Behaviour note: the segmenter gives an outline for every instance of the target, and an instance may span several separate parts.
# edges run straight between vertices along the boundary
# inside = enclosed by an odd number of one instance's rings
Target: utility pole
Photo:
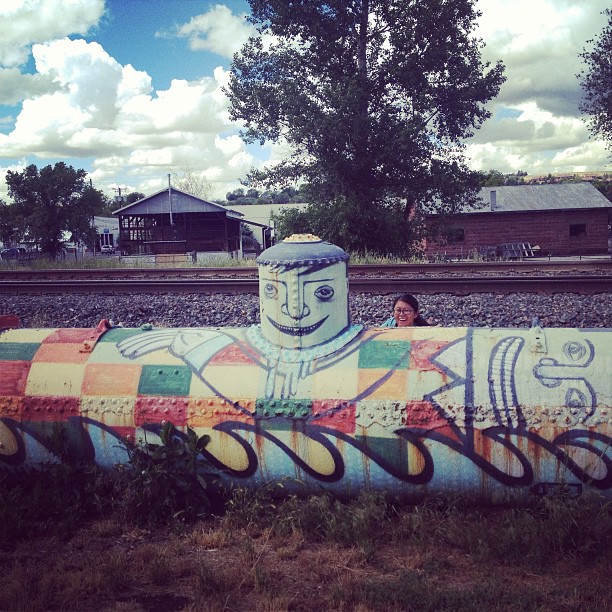
[[[114,190],[117,195],[115,195],[114,200],[115,203],[122,203],[126,200],[126,196],[122,196],[122,188],[120,187],[115,187],[117,188],[113,188],[113,192]],[[124,191],[127,192],[127,188],[124,188]]]

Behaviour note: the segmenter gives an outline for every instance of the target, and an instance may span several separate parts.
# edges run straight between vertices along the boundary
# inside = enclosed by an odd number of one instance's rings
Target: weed
[[[210,439],[207,435],[199,436],[189,427],[186,434],[179,434],[171,422],[165,422],[159,432],[160,443],[146,442],[127,446],[129,464],[122,472],[121,486],[122,494],[119,504],[127,519],[138,525],[157,525],[168,521],[183,522],[204,518],[222,509],[221,494],[217,486],[218,478],[201,454]]]
[[[27,263],[27,268],[36,270],[107,269],[115,269],[136,268],[141,269],[154,268],[188,268],[233,267],[256,268],[256,261],[251,258],[231,258],[214,255],[203,255],[197,261],[175,262],[159,262],[154,263],[125,257],[88,257],[76,259],[72,257],[55,260],[49,258],[41,257],[31,260]],[[370,264],[377,265],[411,263],[419,264],[428,261],[422,257],[417,256],[407,259],[391,255],[383,255],[367,252],[363,253],[349,252],[351,264]],[[23,269],[26,264],[17,264],[7,261],[1,261],[0,269]]]
[[[288,559],[293,558],[304,548],[305,540],[303,533],[297,529],[295,529],[285,537],[279,538],[279,541],[275,543],[275,550],[276,554],[279,559]]]
[[[253,566],[253,583],[256,592],[260,593],[273,594],[273,581],[268,571],[259,564]]]
[[[281,485],[270,485],[252,489],[238,487],[232,488],[228,493],[228,498],[226,504],[226,522],[228,527],[237,526],[248,529],[248,528],[266,523],[274,519],[278,519],[278,503],[276,499],[276,493]]]
[[[392,255],[381,255],[367,251],[363,253],[349,252],[350,260],[351,264],[391,265],[407,263],[418,264],[426,262],[427,261],[423,257],[415,256],[408,259],[399,257]]]
[[[503,610],[508,609],[539,610],[546,600],[546,594],[532,588],[520,588],[510,591],[502,588],[501,582],[494,578],[482,583],[457,586],[450,581],[434,581],[423,572],[415,571],[403,571],[399,575],[384,580],[356,582],[352,581],[334,589],[331,600],[335,603],[342,603],[344,609],[361,606],[371,609],[419,610],[428,611],[472,611],[476,609],[488,609]]]
[[[254,541],[248,537],[241,542],[241,548],[244,556],[249,564],[255,563],[257,559],[257,553]]]
[[[207,550],[212,550],[222,548],[227,545],[230,540],[230,534],[228,529],[221,523],[216,525],[207,525],[204,527],[196,527],[184,534],[184,540],[186,544],[201,547]]]
[[[293,495],[279,504],[274,525],[275,533],[287,535],[298,529],[308,539],[312,541],[332,540],[345,544],[356,544],[366,551],[370,548],[369,542],[380,538],[381,531],[389,520],[388,507],[383,495],[369,492],[364,492],[350,503],[344,503],[329,495],[311,496],[304,500]]]
[[[277,498],[278,489],[268,488],[268,495],[235,491],[230,510],[224,516],[189,525],[190,532],[174,537],[172,516],[157,530],[123,521],[123,533],[117,531],[118,517],[125,517],[124,505],[113,506],[113,513],[65,543],[54,537],[14,544],[16,551],[4,553],[0,609],[22,610],[67,609],[133,610],[158,609],[208,610],[235,609],[272,610],[475,610],[605,610],[610,609],[610,504],[590,505],[578,500],[545,499],[527,508],[469,508],[457,500],[430,499],[415,505],[392,503],[384,496],[368,493],[346,503],[329,496]],[[14,503],[28,510],[11,487]],[[247,509],[248,499],[254,499],[254,509]]]
[[[126,554],[120,551],[119,553],[108,556],[106,562],[101,563],[100,570],[103,576],[105,587],[112,592],[118,592],[122,590],[130,584],[130,569],[131,565]]]
[[[211,566],[201,561],[195,569],[195,593],[196,599],[201,599],[219,598],[231,587],[226,582]]]
[[[166,585],[170,582],[171,574],[171,569],[170,564],[167,558],[163,556],[158,556],[156,555],[151,557],[150,562],[146,565],[145,572],[149,582],[157,586],[162,586]]]

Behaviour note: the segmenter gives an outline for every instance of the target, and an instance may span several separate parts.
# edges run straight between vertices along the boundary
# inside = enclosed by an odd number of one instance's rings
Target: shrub
[[[118,509],[123,512],[127,520],[139,525],[157,525],[169,520],[192,521],[221,512],[223,505],[217,474],[212,471],[210,464],[201,454],[210,439],[208,435],[198,436],[190,427],[184,435],[169,422],[165,422],[159,431],[160,443],[144,441],[137,444],[128,444],[129,463],[119,468],[117,500]]]

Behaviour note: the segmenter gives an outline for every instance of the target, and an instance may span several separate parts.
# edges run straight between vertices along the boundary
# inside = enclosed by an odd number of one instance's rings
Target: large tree
[[[580,106],[581,111],[589,115],[589,126],[592,134],[603,139],[607,142],[608,148],[612,149],[612,9],[606,9],[602,14],[607,15],[608,22],[598,39],[593,39],[588,42],[594,45],[592,50],[584,50],[580,55],[585,62],[587,68],[578,75],[585,93],[584,99]]]
[[[6,175],[6,183],[13,202],[9,207],[14,226],[21,228],[21,238],[37,243],[43,251],[54,258],[61,252],[66,233],[70,234],[70,239],[91,242],[91,219],[105,206],[106,200],[103,194],[85,181],[86,171],[82,169],[77,170],[63,162],[58,162],[53,166],[49,165],[39,170],[33,163],[21,172],[8,171]]]
[[[280,164],[248,174],[247,184],[280,187],[306,180],[318,225],[312,229],[350,250],[405,251],[418,236],[418,215],[435,210],[450,213],[475,197],[479,179],[467,167],[463,153],[465,139],[490,115],[484,104],[495,96],[504,80],[501,62],[492,67],[480,60],[483,43],[472,35],[478,15],[473,0],[249,0],[257,34],[234,56],[228,88],[231,118],[245,122],[242,136],[246,142],[284,142],[291,145],[292,154]]]

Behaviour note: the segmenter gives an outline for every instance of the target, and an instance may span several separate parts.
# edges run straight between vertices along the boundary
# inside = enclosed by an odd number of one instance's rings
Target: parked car
[[[26,249],[22,247],[11,247],[3,249],[0,253],[3,259],[18,259],[22,258],[26,256]]]
[[[100,251],[103,254],[114,254],[115,250],[114,246],[106,244],[101,246]]]

